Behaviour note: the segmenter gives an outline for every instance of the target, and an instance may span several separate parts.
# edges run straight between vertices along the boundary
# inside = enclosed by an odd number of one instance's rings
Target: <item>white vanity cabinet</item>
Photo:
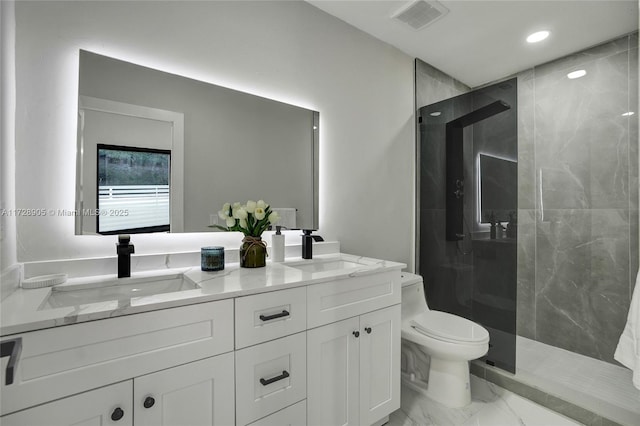
[[[172,367],[207,358],[214,364],[222,363],[224,371],[233,371],[233,299],[198,304],[40,330],[7,337],[21,340],[21,352],[15,365],[12,380],[5,380],[7,357],[3,358],[1,385],[1,407],[3,415],[59,399],[123,381],[134,379],[146,383],[153,377],[146,374],[160,372],[169,376]],[[212,384],[210,372],[200,372],[200,381]],[[187,371],[198,372],[199,368],[192,366],[177,371]],[[233,389],[233,375],[225,383]],[[1,417],[0,424],[11,424],[7,418]],[[228,358],[214,356],[229,352]],[[168,386],[178,386],[174,378]],[[187,384],[178,390],[185,394]],[[161,389],[160,393],[167,393],[167,389]],[[221,394],[216,392],[215,397],[219,398]],[[101,412],[99,405],[95,412]],[[172,397],[179,393],[173,392]]]
[[[309,326],[320,326],[307,331],[308,371],[307,420],[309,425],[370,425],[381,421],[400,406],[400,316],[401,287],[399,270],[363,275],[309,287],[307,295],[308,322]]]
[[[306,347],[307,312],[306,307],[306,286],[235,298],[236,380],[236,424],[243,426],[256,421],[261,424],[290,421],[294,424],[306,424],[306,413],[304,422],[300,423],[299,409],[286,409],[294,404],[303,401],[306,397],[307,358]]]
[[[234,365],[233,352],[175,367],[51,402],[2,417],[0,423],[4,426],[66,426],[70,425],[159,426],[196,425],[233,425],[235,412],[233,395],[234,379],[233,375]]]
[[[113,318],[76,321],[75,315],[65,315],[47,328],[4,336],[0,381],[0,425],[124,425],[143,426],[218,425],[229,426],[378,425],[400,406],[400,264],[381,263],[362,264],[371,269],[327,272],[322,267],[297,270],[281,265],[268,269],[220,276],[226,280],[224,288],[236,288],[222,299],[125,315],[114,301]],[[292,287],[278,290],[278,281],[285,278]],[[254,291],[256,281],[273,287]],[[352,256],[345,263],[358,264]]]
[[[236,298],[235,306],[236,334],[236,424],[243,426],[249,424],[304,424],[324,426],[337,425],[372,425],[380,422],[400,406],[400,303],[401,299],[400,270],[394,270],[351,276],[298,288]],[[301,416],[302,403],[306,406],[306,417]]]
[[[307,337],[308,369],[308,393],[307,397],[308,415],[307,424],[320,426],[329,425],[371,425],[383,419],[400,407],[400,304],[310,330]]]

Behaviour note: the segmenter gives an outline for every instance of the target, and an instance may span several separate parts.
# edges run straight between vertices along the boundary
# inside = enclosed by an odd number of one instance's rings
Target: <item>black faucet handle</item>
[[[123,235],[118,235],[118,244],[129,244],[130,242],[130,235],[126,234],[121,234]]]

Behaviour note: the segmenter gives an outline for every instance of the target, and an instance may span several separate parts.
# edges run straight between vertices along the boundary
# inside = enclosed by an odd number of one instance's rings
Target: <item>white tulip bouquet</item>
[[[218,215],[226,224],[226,226],[212,225],[212,227],[225,231],[234,231],[241,232],[247,237],[259,238],[264,231],[271,225],[277,222],[280,218],[279,214],[271,209],[269,205],[262,200],[256,201],[249,200],[244,206],[237,202],[232,204],[228,203],[224,204]]]

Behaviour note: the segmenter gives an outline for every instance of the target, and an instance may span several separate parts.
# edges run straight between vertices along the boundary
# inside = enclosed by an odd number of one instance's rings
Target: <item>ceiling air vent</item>
[[[415,30],[421,29],[434,22],[448,13],[449,11],[445,6],[434,0],[430,1],[420,0],[416,0],[404,6],[391,16],[392,19],[395,19],[408,25]]]

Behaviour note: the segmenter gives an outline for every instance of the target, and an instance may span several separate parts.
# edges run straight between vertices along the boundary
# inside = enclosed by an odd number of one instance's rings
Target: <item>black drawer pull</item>
[[[266,386],[277,381],[284,379],[289,377],[291,375],[285,370],[284,370],[281,375],[274,377],[270,379],[266,379],[262,378],[260,379],[260,383],[264,386]]]
[[[11,385],[14,380],[14,374],[15,368],[21,353],[22,345],[21,337],[13,339],[4,341],[0,343],[0,358],[9,357],[9,361],[6,368],[5,379],[5,385]]]
[[[372,328],[370,327],[365,327],[365,332],[366,330],[367,334],[371,334],[372,330]]]
[[[291,314],[286,310],[284,310],[280,313],[279,313],[271,315],[261,315],[259,316],[260,320],[265,321],[273,320],[274,319],[288,316]]]

